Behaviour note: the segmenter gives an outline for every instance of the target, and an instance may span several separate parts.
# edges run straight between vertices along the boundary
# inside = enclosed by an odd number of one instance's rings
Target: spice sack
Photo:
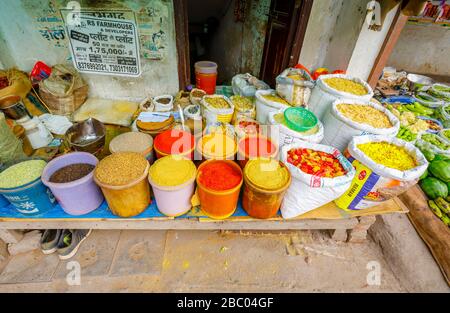
[[[413,145],[407,142],[394,137],[375,135],[367,135],[353,138],[349,145],[345,155],[355,168],[356,172],[350,187],[342,196],[335,200],[336,205],[342,209],[358,210],[367,208],[378,205],[402,193],[415,184],[428,167],[428,162],[420,151]],[[407,170],[399,170],[385,166],[376,162],[358,148],[359,145],[369,143],[378,143],[383,142],[389,143],[401,148],[415,160],[415,166]],[[374,153],[383,158],[387,158],[392,157],[388,151],[382,151],[377,147]],[[400,153],[391,153],[398,156]]]
[[[314,83],[310,75],[303,69],[287,68],[281,74],[276,77],[276,90],[278,94],[293,106],[306,106],[307,103],[311,94],[311,90],[314,86]]]
[[[373,102],[363,102],[356,100],[344,99],[334,101],[330,110],[326,112],[323,119],[324,129],[324,133],[323,144],[331,145],[344,152],[348,144],[354,136],[370,134],[396,136],[400,127],[400,121],[389,110]],[[391,127],[373,127],[374,123],[381,125],[383,120]],[[350,107],[355,111],[360,107],[363,112],[349,112]],[[351,114],[355,120],[359,117],[358,122],[349,117]],[[371,111],[374,115],[369,115]],[[366,120],[361,123],[360,120]]]
[[[355,174],[355,170],[348,160],[342,155],[340,151],[333,147],[307,142],[300,142],[296,144],[283,146],[281,156],[282,160],[291,173],[292,179],[291,184],[286,193],[281,208],[281,213],[284,218],[292,218],[317,208],[339,197],[348,189]],[[308,174],[304,172],[300,169],[287,161],[288,150],[302,148],[325,152],[335,156],[346,172],[345,175],[332,178],[321,177]]]

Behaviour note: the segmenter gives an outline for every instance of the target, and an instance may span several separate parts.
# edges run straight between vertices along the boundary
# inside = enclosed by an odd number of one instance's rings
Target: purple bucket
[[[48,186],[64,211],[71,215],[81,215],[89,213],[99,207],[103,201],[103,196],[99,188],[95,183],[93,179],[94,170],[80,179],[66,183],[53,183],[49,181],[52,174],[61,168],[72,164],[81,163],[91,164],[96,166],[99,160],[92,154],[84,152],[73,152],[56,158],[47,164],[43,171],[41,178],[43,183]]]

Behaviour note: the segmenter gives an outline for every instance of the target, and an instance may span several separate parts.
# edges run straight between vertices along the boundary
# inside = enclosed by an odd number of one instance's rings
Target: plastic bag
[[[420,147],[423,147],[437,154],[445,155],[450,157],[450,150],[446,150],[442,149],[435,145],[429,142],[422,139],[423,134],[430,134],[426,132],[423,132],[418,134],[416,141],[416,145]],[[448,145],[450,143],[446,139],[439,136],[435,134],[436,138],[442,142],[443,143]]]
[[[354,210],[365,209],[382,203],[402,193],[415,184],[428,167],[428,163],[423,154],[413,145],[405,141],[392,137],[377,135],[355,136],[349,144],[345,155],[356,169],[356,174],[351,184],[351,186],[342,196],[335,200],[336,205],[342,209],[347,209]],[[388,142],[403,147],[415,158],[418,165],[410,170],[402,171],[384,166],[375,162],[356,147],[361,144],[370,142]]]
[[[397,117],[396,117],[388,110],[382,106],[372,102],[363,102],[356,100],[344,99],[334,101],[330,110],[326,112],[323,121],[325,130],[324,133],[323,143],[327,145],[331,145],[337,148],[342,152],[346,149],[348,144],[354,136],[370,134],[384,135],[391,136],[396,136],[400,127],[400,123]],[[353,104],[370,106],[386,114],[392,125],[390,128],[376,128],[367,124],[363,124],[356,122],[345,116],[339,111],[337,107],[340,104]]]
[[[281,74],[276,77],[276,90],[278,94],[293,106],[306,106],[307,103],[311,94],[311,90],[314,86],[314,83],[310,75],[303,69],[287,68]],[[294,79],[297,75],[300,79]]]
[[[289,170],[292,177],[291,185],[286,193],[281,207],[281,211],[283,218],[292,218],[317,208],[339,197],[348,189],[355,174],[355,170],[348,160],[334,147],[318,144],[310,143],[305,141],[296,144],[283,146],[281,156],[282,160]],[[322,151],[331,154],[338,159],[340,163],[346,171],[345,175],[333,178],[328,178],[310,175],[304,172],[295,166],[287,162],[287,152],[294,148],[306,148],[318,151]]]
[[[312,91],[308,104],[308,108],[318,117],[316,118],[322,119],[326,112],[331,106],[334,101],[338,99],[350,99],[362,101],[367,103],[373,96],[373,91],[371,87],[365,82],[358,78],[354,78],[343,74],[330,74],[326,75],[322,75],[317,79],[316,84]],[[339,91],[332,88],[326,84],[324,80],[328,78],[343,78],[347,79],[352,80],[363,85],[367,89],[367,94],[360,96],[344,92]]]
[[[239,74],[235,75],[232,79],[232,84],[233,94],[250,97],[254,97],[257,90],[263,90],[270,89],[270,86],[248,73],[244,74]]]

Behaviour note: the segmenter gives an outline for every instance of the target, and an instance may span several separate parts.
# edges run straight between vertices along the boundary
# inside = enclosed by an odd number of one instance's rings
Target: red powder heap
[[[194,147],[194,136],[186,131],[171,129],[172,130],[167,130],[157,135],[154,142],[154,146],[160,151],[167,154],[180,154],[186,152],[190,150]]]
[[[241,182],[242,176],[240,172],[234,167],[224,162],[214,162],[203,167],[202,167],[199,178],[199,182],[204,186],[209,189],[217,191],[222,191],[231,189],[235,187]]]

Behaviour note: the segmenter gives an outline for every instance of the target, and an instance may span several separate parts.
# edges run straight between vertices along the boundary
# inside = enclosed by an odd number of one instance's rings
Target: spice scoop
[[[75,124],[66,131],[65,137],[69,144],[71,148],[77,151],[89,152],[90,153],[95,154],[101,151],[105,143],[105,126],[99,121],[93,118],[90,118],[86,120]]]

